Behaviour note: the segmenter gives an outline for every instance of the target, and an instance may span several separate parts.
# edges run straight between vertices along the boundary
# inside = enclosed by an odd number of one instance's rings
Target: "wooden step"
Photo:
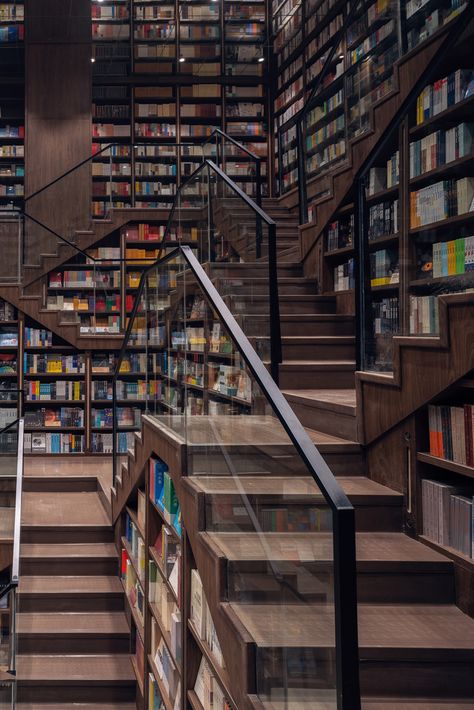
[[[300,421],[305,426],[314,427],[321,431],[330,433],[341,437],[355,440],[357,436],[356,417],[356,394],[355,389],[295,389],[283,389],[283,393]]]
[[[432,699],[426,698],[422,699],[393,697],[382,697],[373,699],[361,698],[361,710],[474,710],[474,699]],[[254,707],[260,710],[335,710],[335,698],[324,700],[324,695],[329,695],[325,692],[321,700],[317,690],[312,689],[307,692],[311,699],[305,699],[299,693],[296,698],[292,697],[286,700],[267,700],[263,697],[250,696],[250,701]],[[282,688],[281,696],[286,697]],[[273,695],[279,689],[273,689]]]
[[[115,544],[111,543],[94,543],[64,544],[38,543],[22,544],[20,554],[22,575],[50,575],[54,576],[67,575],[115,575],[118,571],[118,558]]]
[[[97,493],[91,492],[25,492],[23,496],[22,523],[22,542],[108,542],[113,540],[113,534],[108,517]]]
[[[354,317],[349,315],[339,314],[282,314],[280,319],[282,336],[300,336],[303,334],[308,336],[350,335],[354,335]],[[257,318],[253,316],[254,330],[251,334],[258,334],[262,332],[262,322]]]
[[[221,296],[224,291],[231,291],[237,294],[241,293],[248,295],[252,293],[268,295],[269,291],[269,282],[268,278],[259,277],[249,278],[243,276],[240,278],[218,278],[214,279],[214,283]],[[278,289],[280,295],[289,294],[316,294],[316,289],[314,280],[301,277],[280,277],[278,280]],[[336,298],[327,296],[328,301],[331,300],[335,306]]]
[[[124,612],[103,612],[69,613],[46,612],[38,613],[21,612],[18,616],[17,627],[19,648],[26,654],[49,654],[53,653],[80,654],[127,653],[129,648],[129,629]]]
[[[118,577],[114,575],[104,576],[60,576],[48,575],[46,576],[22,576],[19,584],[20,604],[21,612],[34,612],[38,613],[55,611],[60,612],[112,611],[123,610],[124,597],[123,588]]]
[[[26,703],[59,703],[62,708],[67,707],[66,703],[94,703],[100,707],[106,707],[106,703],[123,703],[135,701],[135,677],[129,654],[125,654],[75,655],[28,655],[22,654],[17,657],[18,691],[18,701]]]
[[[194,476],[183,480],[183,487],[195,500],[195,504],[202,507],[202,518],[197,518],[206,521],[206,530],[254,532],[256,526],[250,517],[246,504],[252,508],[266,506],[285,509],[300,510],[303,506],[321,508],[323,512],[328,510],[328,506],[315,481],[308,477],[240,476],[236,479],[230,476]],[[339,477],[338,482],[355,508],[356,527],[359,532],[373,531],[397,532],[401,530],[402,518],[402,495],[365,477]],[[204,494],[204,498],[199,498],[199,493]]]
[[[279,370],[279,385],[282,390],[297,388],[312,388],[319,389],[325,387],[336,389],[348,389],[354,387],[355,379],[355,361],[351,360],[284,360],[281,364]]]
[[[355,359],[355,340],[354,336],[303,336],[286,336],[282,337],[282,351],[284,360],[298,360],[299,358],[306,360],[312,357],[323,360],[336,359]]]
[[[136,710],[136,704],[124,702],[124,703],[117,702],[115,703],[66,703],[17,703],[15,707],[19,710]]]
[[[451,697],[454,689],[460,698],[468,697],[472,690],[472,664],[474,660],[474,621],[452,604],[422,605],[378,605],[358,604],[359,641],[362,694],[366,696],[387,695],[416,697],[428,687],[433,697]],[[301,653],[310,654],[322,664],[325,657],[328,661],[334,651],[334,611],[331,604],[306,604],[284,605],[223,603],[222,607],[226,613],[246,630],[257,645],[256,664],[258,693],[270,691],[266,684],[266,670],[271,671],[272,678],[281,677],[284,660],[291,668],[292,658],[296,662]]]
[[[359,475],[365,475],[366,471],[365,455],[361,446],[355,441],[340,437],[308,427],[305,427],[306,432],[330,467],[333,474],[337,476],[342,475],[354,476]]]
[[[268,561],[301,594],[308,598],[317,594],[323,584],[330,590],[332,584],[333,562],[333,536],[331,532],[280,533],[276,532],[257,533],[205,532],[200,535],[204,543],[226,561],[229,599],[237,601],[255,590],[264,589],[264,598],[267,602],[270,596],[263,585],[265,580],[276,581],[268,567]],[[431,550],[427,551],[426,546],[401,533],[370,532],[357,534],[358,602],[368,603],[449,603],[454,601],[454,584],[453,567],[450,560]],[[287,595],[288,587],[276,589],[277,596]]]
[[[279,294],[279,306],[281,314],[332,314],[334,310],[334,303],[332,298],[323,295],[311,294]],[[253,313],[257,314],[269,312],[269,298],[268,294],[253,294],[251,291],[243,294],[228,293],[224,298],[234,316],[241,313]]]

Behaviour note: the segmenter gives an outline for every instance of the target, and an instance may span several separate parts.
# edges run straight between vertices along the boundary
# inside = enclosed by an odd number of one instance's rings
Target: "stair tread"
[[[56,595],[79,594],[86,594],[103,595],[113,593],[118,593],[123,594],[123,588],[118,577],[110,575],[111,576],[44,576],[36,575],[34,576],[22,576],[20,580],[19,589],[20,595],[25,594],[48,594]]]
[[[386,649],[409,649],[412,654],[422,649],[445,650],[451,653],[457,649],[474,657],[474,621],[454,605],[402,605],[374,605],[358,604],[359,646],[363,660],[365,649],[374,648],[379,651]],[[334,647],[334,610],[330,604],[244,604],[229,603],[229,607],[260,647]]]
[[[97,493],[93,492],[24,492],[23,497],[22,526],[47,526],[51,527],[58,526],[105,526],[110,527],[110,521]]]
[[[36,685],[54,682],[64,683],[81,682],[88,684],[95,683],[108,684],[112,683],[121,685],[133,683],[136,679],[130,659],[129,654],[87,655],[17,655],[17,671],[20,685],[29,681]]]
[[[362,710],[463,710],[473,710],[474,706],[474,697],[472,700],[466,699],[433,699],[427,698],[423,699],[411,698],[393,698],[372,698],[362,699]]]
[[[360,444],[354,441],[336,436],[327,433],[305,427],[306,432],[316,446],[322,451],[326,452],[326,447],[344,447],[345,451],[343,452],[347,452],[347,449],[353,448],[355,450],[360,451]]]
[[[349,335],[338,335],[296,336],[288,335],[290,336],[281,336],[282,344],[291,343],[312,344],[317,345],[321,343],[326,343],[343,344],[348,343],[352,344],[355,340],[355,336]]]
[[[17,703],[15,707],[19,710],[136,710],[136,704],[128,703],[102,703],[98,704],[94,703],[51,703],[46,704],[38,703]]]
[[[280,367],[284,368],[293,367],[308,367],[331,370],[338,370],[342,368],[353,369],[355,370],[355,361],[351,360],[338,360],[334,359],[328,360],[304,360],[306,359],[296,360],[286,359],[281,363]]]
[[[324,561],[333,559],[333,533],[318,532],[312,533],[277,532],[253,533],[215,532],[209,531],[202,534],[203,539],[208,538],[212,544],[217,545],[228,560],[233,561],[265,560]],[[384,562],[423,563],[430,565],[442,566],[452,570],[452,561],[427,546],[401,533],[370,532],[372,533],[356,533],[356,554],[358,562]]]
[[[12,539],[14,534],[14,529],[15,507],[0,507],[0,541],[8,541]]]
[[[88,559],[92,557],[99,558],[113,558],[117,559],[117,551],[114,543],[106,543],[98,542],[96,543],[68,543],[64,544],[58,543],[25,543],[21,545],[20,556],[21,559],[30,558],[47,559],[86,558]]]
[[[209,494],[236,494],[240,493],[262,495],[283,495],[288,499],[293,496],[321,496],[320,490],[316,482],[310,477],[297,476],[293,477],[283,476],[279,477],[267,475],[255,476],[250,475],[240,476],[237,481],[229,476],[191,476],[190,480],[196,489]],[[353,497],[366,496],[380,496],[398,501],[402,498],[401,494],[363,476],[355,477],[338,477],[337,481],[346,494]]]
[[[59,613],[55,612],[29,613],[19,613],[18,618],[17,631],[22,634],[33,634],[73,636],[77,634],[85,634],[93,636],[102,635],[129,635],[129,629],[124,612],[91,612],[83,613],[69,612]]]
[[[290,402],[294,402],[303,403],[312,406],[318,406],[318,408],[334,411],[348,415],[356,416],[356,389],[284,389],[283,393]]]

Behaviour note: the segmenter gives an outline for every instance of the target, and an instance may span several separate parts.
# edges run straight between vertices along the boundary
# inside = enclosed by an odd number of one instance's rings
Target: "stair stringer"
[[[186,460],[185,447],[181,439],[173,437],[171,430],[162,428],[145,415],[142,419],[141,435],[135,436],[134,449],[128,452],[127,465],[122,467],[121,478],[112,489],[112,521],[114,525],[123,510],[131,493],[143,478],[150,457],[154,455],[166,461],[181,505],[182,522],[190,543],[217,633],[226,667],[224,672],[235,710],[250,710],[255,707],[252,698],[256,692],[256,644],[233,612],[230,605],[226,600],[226,558],[212,547],[203,535],[205,523],[205,498],[202,492],[196,491],[185,472]]]
[[[439,307],[439,336],[394,336],[393,341],[393,373],[356,372],[357,411],[362,414],[358,419],[358,440],[366,446],[438,395],[474,368],[474,293],[469,293],[440,295],[438,299]]]
[[[354,178],[378,143],[415,84],[421,77],[454,29],[453,25],[448,25],[426,41],[422,48],[414,50],[396,62],[394,74],[394,90],[374,104],[370,110],[370,129],[362,135],[348,142],[348,158],[341,165],[326,173],[318,179],[321,184],[314,188],[319,194],[324,193],[323,197],[313,202],[316,208],[316,220],[300,227],[301,253],[306,266],[305,271],[309,273],[314,267],[314,260],[311,256],[316,245],[327,224],[353,186]]]
[[[167,210],[131,208],[112,209],[111,219],[93,220],[91,230],[75,230],[74,244],[78,249],[86,250],[102,239],[131,221],[140,221],[167,220],[169,215]],[[58,252],[50,254],[40,254],[40,264],[25,265],[23,272],[23,288],[27,287],[45,276],[51,271],[58,268],[69,259],[77,254],[77,250],[73,247],[63,243],[51,233],[51,244]]]

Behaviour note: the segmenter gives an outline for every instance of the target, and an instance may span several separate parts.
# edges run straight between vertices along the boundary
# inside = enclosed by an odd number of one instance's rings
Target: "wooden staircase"
[[[22,710],[62,710],[79,707],[89,710],[130,710],[135,707],[135,678],[129,656],[129,628],[123,606],[123,588],[118,577],[119,564],[109,514],[103,503],[104,493],[98,476],[105,474],[103,461],[91,458],[74,459],[62,458],[60,463],[38,457],[26,459],[21,534],[21,577],[19,594],[17,675],[18,679],[18,708]]]
[[[184,464],[181,436],[147,415],[112,496],[113,518],[117,517],[153,452],[166,458],[181,502],[183,519],[201,576],[226,663],[231,690],[239,708],[285,709],[283,690],[278,691],[278,680],[283,676],[284,658],[320,657],[327,677],[331,678],[331,665],[326,654],[333,642],[332,571],[332,535],[329,531],[314,533],[256,533],[252,519],[245,512],[248,505],[256,512],[266,505],[285,509],[325,505],[321,493],[272,418],[249,417],[226,433],[227,422],[218,418],[219,443],[210,446],[206,433],[207,417],[195,417],[187,426],[199,428],[200,444],[187,444],[187,476],[182,475]],[[474,702],[471,667],[474,656],[474,622],[455,606],[453,562],[402,533],[403,496],[367,478],[360,449],[353,443],[312,430],[312,436],[356,509],[360,671],[364,710],[415,710],[428,707],[463,708]],[[308,691],[294,690],[294,707],[310,709],[319,698],[314,688]],[[233,470],[227,471],[230,457]]]

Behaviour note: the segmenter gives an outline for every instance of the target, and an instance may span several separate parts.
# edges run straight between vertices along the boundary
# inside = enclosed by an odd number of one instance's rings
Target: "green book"
[[[178,500],[175,489],[174,484],[171,477],[167,472],[164,475],[163,497],[162,500],[163,506],[166,512],[173,516],[174,516],[178,508]]]
[[[465,270],[465,238],[459,238],[455,240],[455,250],[456,270],[456,274],[464,274]]]

